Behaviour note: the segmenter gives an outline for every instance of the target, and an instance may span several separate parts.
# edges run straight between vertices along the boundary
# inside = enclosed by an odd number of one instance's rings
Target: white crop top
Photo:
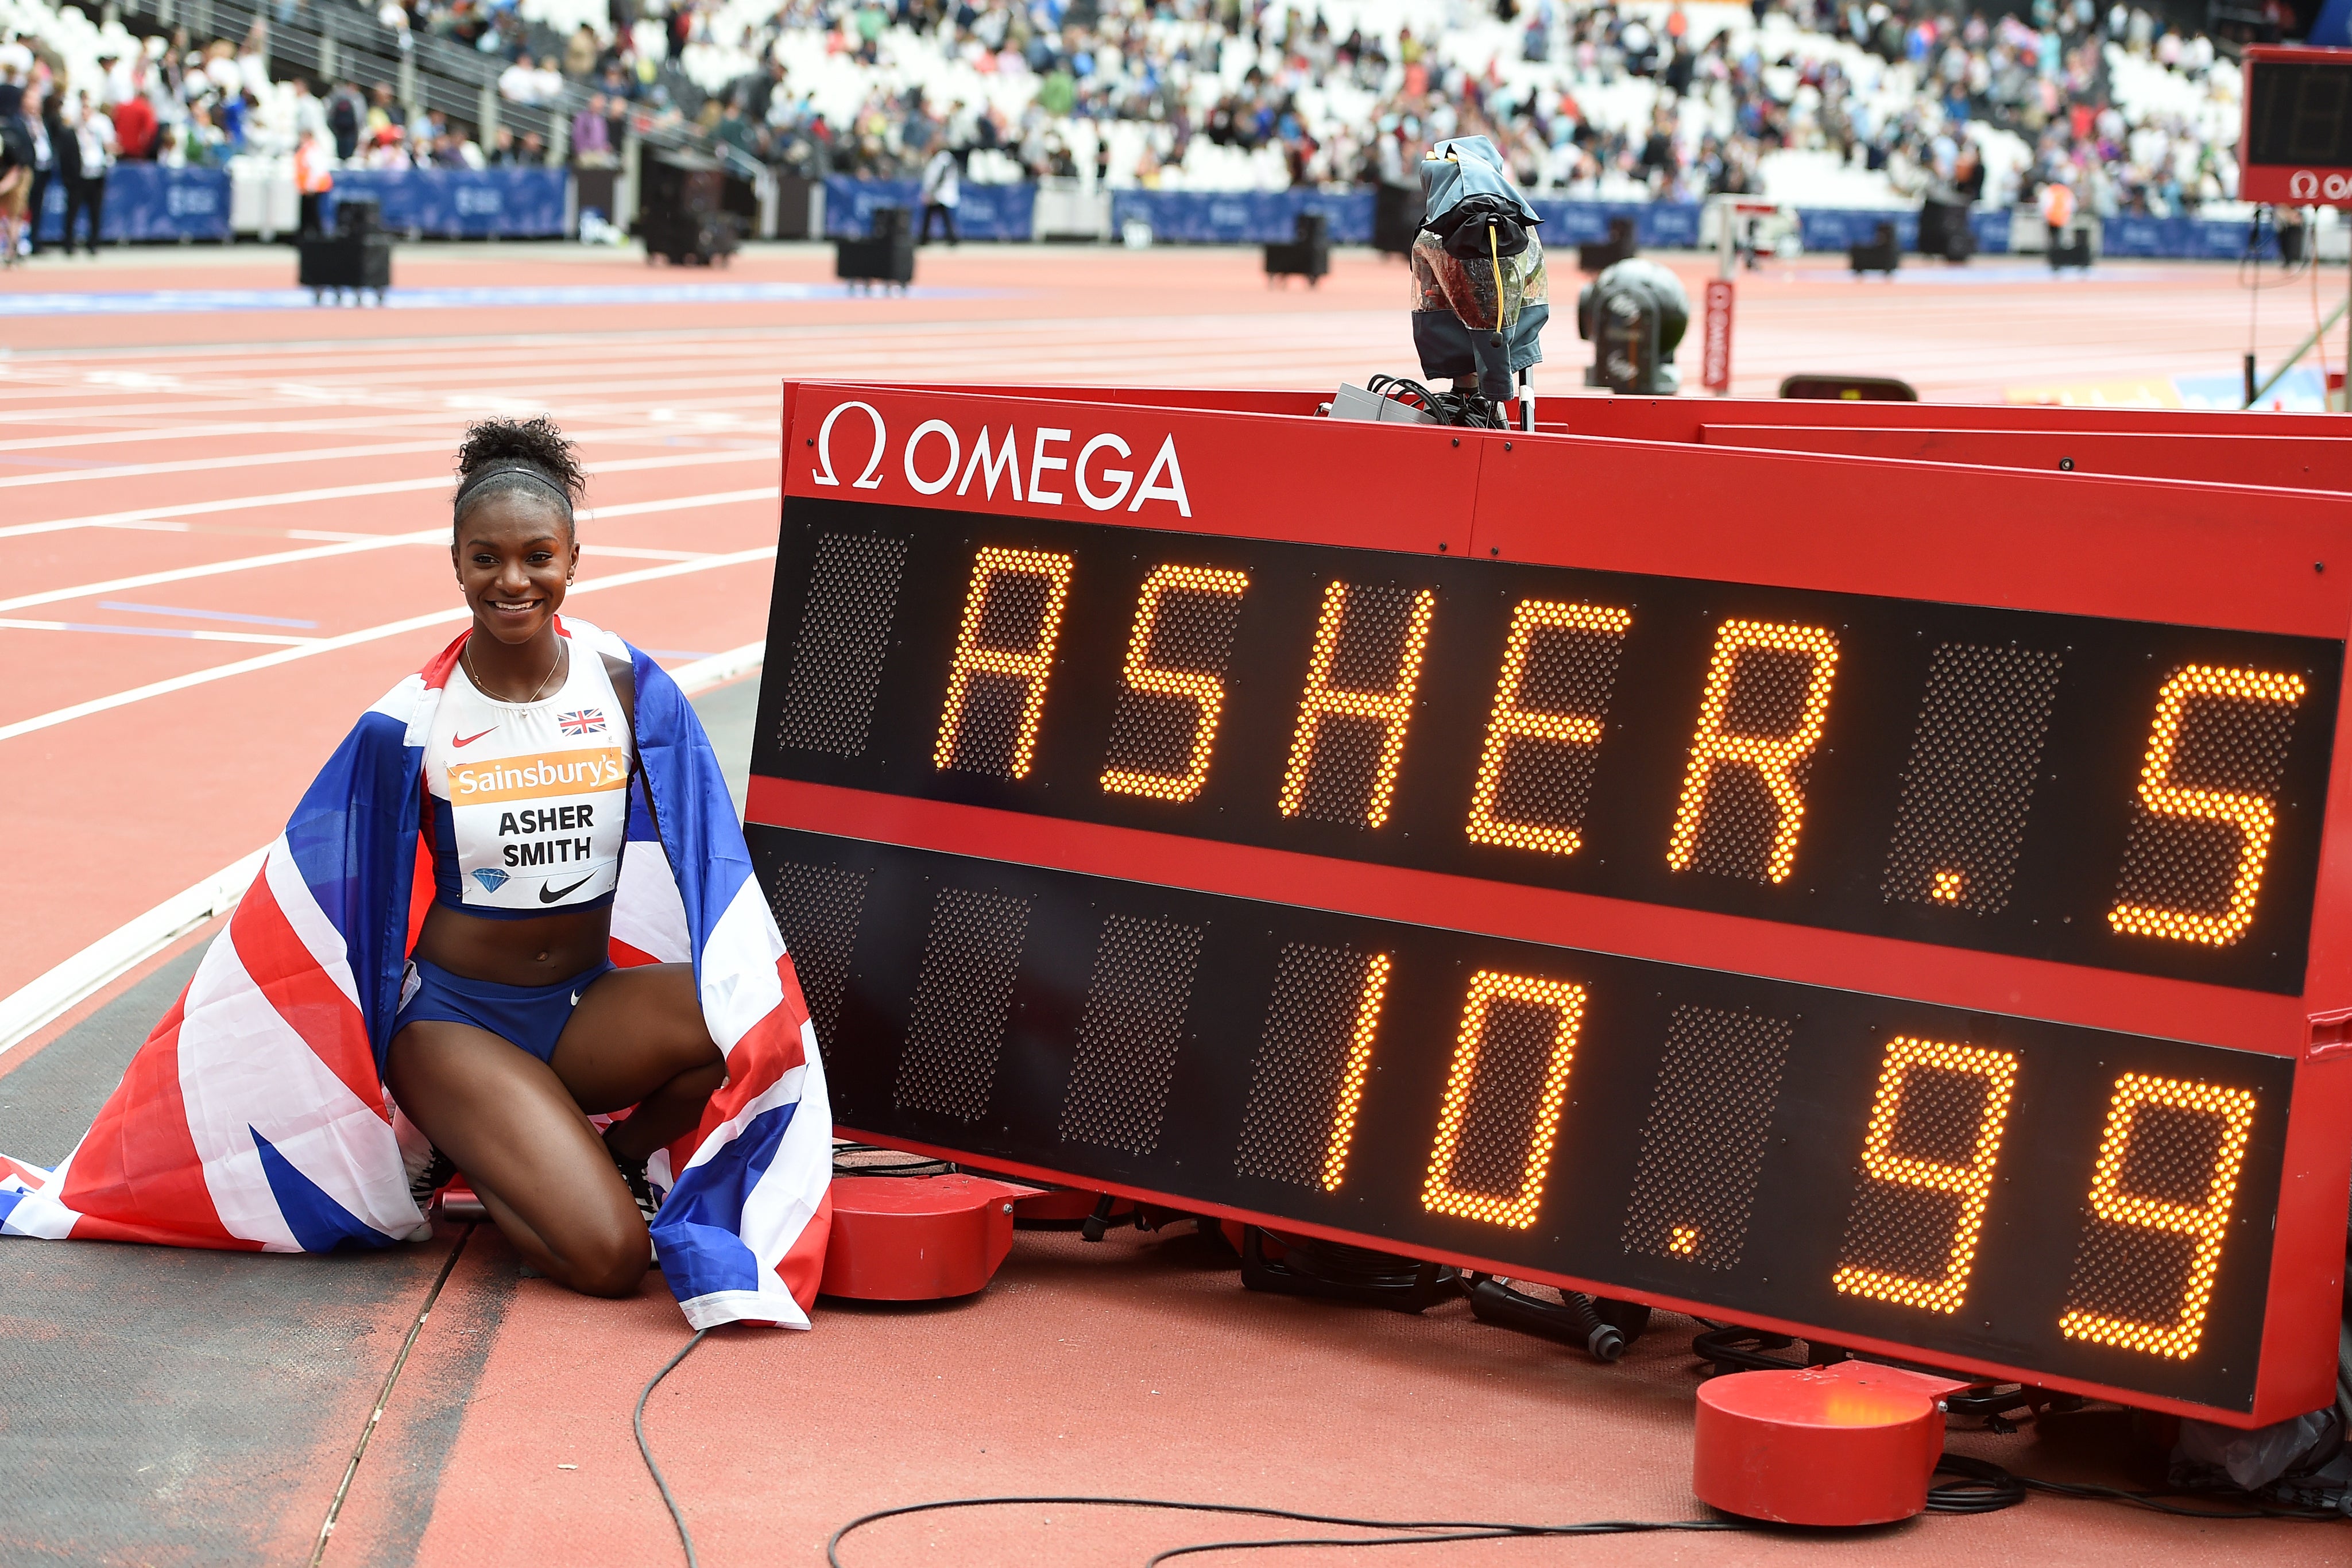
[[[565,682],[553,695],[529,704],[504,702],[479,692],[461,662],[452,670],[425,747],[425,768],[436,862],[436,902],[490,917],[516,918],[609,904],[616,885],[627,827],[632,737],[608,672],[598,653],[573,642]]]

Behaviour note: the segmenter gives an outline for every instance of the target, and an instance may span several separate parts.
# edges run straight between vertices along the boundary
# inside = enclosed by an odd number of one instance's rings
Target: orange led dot
[[[1391,967],[1388,955],[1377,955],[1367,965],[1350,1038],[1349,1049],[1330,1129],[1322,1172],[1323,1190],[1337,1191],[1343,1178]]]
[[[1685,1226],[1676,1226],[1672,1228],[1668,1243],[1668,1252],[1680,1256],[1690,1256],[1696,1253],[1700,1237],[1697,1228]]]
[[[1960,1200],[1941,1275],[1930,1279],[1901,1274],[1854,1263],[1843,1264],[1832,1277],[1837,1291],[1945,1313],[1956,1312],[1965,1298],[2011,1099],[2018,1062],[2013,1053],[1908,1037],[1895,1037],[1887,1046],[1864,1145],[1863,1165],[1868,1179],[1958,1195]],[[1965,1163],[1954,1164],[1898,1152],[1893,1145],[1906,1089],[1915,1071],[1925,1069],[1968,1074],[1983,1080],[1984,1091],[1970,1156]]]
[[[934,753],[935,766],[943,769],[954,765],[964,721],[965,700],[972,674],[983,673],[1017,678],[1024,684],[1025,696],[1006,775],[1024,779],[1031,766],[1049,676],[1073,570],[1073,558],[1064,554],[985,547],[977,552],[967,594]],[[986,646],[981,641],[990,597],[1001,580],[1008,576],[1044,579],[1046,595],[1032,644],[1024,649]]]
[[[1581,842],[1576,829],[1496,819],[1494,809],[1512,740],[1522,737],[1589,747],[1600,744],[1603,728],[1600,717],[1527,709],[1518,706],[1528,661],[1538,630],[1554,627],[1622,637],[1630,626],[1629,611],[1562,601],[1522,601],[1515,609],[1477,776],[1466,831],[1472,841],[1565,855],[1575,853]]]
[[[1365,812],[1365,825],[1378,829],[1387,821],[1433,610],[1434,591],[1424,590],[1415,592],[1392,686],[1383,692],[1334,687],[1328,685],[1351,585],[1335,580],[1328,585],[1318,620],[1298,716],[1279,798],[1279,810],[1286,817],[1299,814],[1324,717],[1338,715],[1367,718],[1381,724],[1383,736],[1375,779]]]
[[[1221,676],[1204,672],[1156,667],[1148,663],[1163,599],[1172,591],[1241,596],[1250,584],[1244,571],[1162,565],[1149,573],[1141,588],[1123,672],[1129,690],[1190,699],[1197,712],[1186,769],[1181,775],[1165,775],[1122,768],[1106,768],[1099,780],[1105,790],[1181,803],[1196,799],[1206,780],[1225,695]]]
[[[2179,1309],[2170,1322],[2149,1322],[2106,1314],[2080,1303],[2081,1270],[2059,1324],[2064,1335],[2181,1361],[2197,1354],[2257,1103],[2252,1092],[2205,1083],[2127,1072],[2117,1079],[2088,1195],[2092,1214],[2100,1222],[2192,1238],[2193,1249]],[[2152,1104],[2220,1119],[2202,1203],[2179,1203],[2120,1189],[2138,1113]]]
[[[1819,741],[1826,717],[1838,653],[1835,635],[1825,628],[1730,620],[1718,631],[1666,856],[1670,868],[1680,872],[1691,865],[1711,785],[1719,767],[1751,767],[1768,788],[1778,819],[1765,872],[1769,882],[1782,883],[1791,872],[1805,802],[1795,773]],[[1807,685],[1798,722],[1785,735],[1765,736],[1727,731],[1724,727],[1741,654],[1750,649],[1801,653],[1811,660]]]
[[[1957,904],[1961,897],[1965,881],[1964,873],[1956,870],[1938,870],[1933,873],[1933,884],[1930,894],[1931,898],[1937,902]]]
[[[1428,1211],[1524,1229],[1536,1222],[1564,1104],[1586,995],[1580,986],[1480,969],[1473,977],[1444,1093],[1423,1200]],[[1554,1016],[1553,1037],[1542,1090],[1529,1124],[1526,1152],[1517,1189],[1506,1195],[1455,1186],[1454,1169],[1492,1004],[1505,998],[1549,1009]]]
[[[2241,835],[2239,853],[2227,911],[2218,915],[2164,908],[2120,899],[2109,911],[2109,924],[2117,932],[2220,946],[2232,944],[2252,922],[2276,817],[2269,799],[2258,794],[2179,785],[2173,780],[2173,764],[2188,702],[2199,695],[2294,705],[2305,694],[2305,683],[2296,675],[2191,664],[2169,679],[2160,691],[2137,792],[2147,810],[2159,816],[2232,824]]]

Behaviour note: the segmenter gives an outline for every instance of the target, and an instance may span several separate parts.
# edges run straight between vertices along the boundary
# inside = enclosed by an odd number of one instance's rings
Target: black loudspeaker
[[[1410,255],[1421,227],[1424,207],[1423,195],[1417,187],[1383,184],[1375,186],[1372,229],[1372,246],[1382,254]]]
[[[390,285],[393,240],[377,229],[379,211],[377,202],[354,196],[336,200],[333,234],[303,235],[298,239],[298,285],[313,290],[314,304],[323,304],[330,293],[350,296],[357,303],[364,291],[372,291],[381,306]]]
[[[908,209],[896,206],[876,207],[869,215],[869,234],[863,239],[836,239],[836,277],[857,286],[894,285],[903,291],[911,282],[914,269],[915,236]]]
[[[1951,262],[1963,262],[1977,249],[1969,204],[1929,200],[1924,203],[1918,218],[1916,248],[1918,255],[1939,256]]]
[[[1900,248],[1894,223],[1886,221],[1877,223],[1874,240],[1849,247],[1850,268],[1855,276],[1874,271],[1891,276],[1898,269],[1900,263]]]
[[[725,262],[740,246],[739,219],[726,210],[726,178],[722,167],[714,161],[686,153],[665,153],[645,165],[643,192],[639,203],[638,227],[649,264],[658,256],[677,265],[709,266],[714,261]]]
[[[1312,287],[1329,271],[1329,252],[1327,214],[1318,211],[1300,213],[1295,220],[1294,238],[1291,242],[1269,244],[1264,246],[1264,268],[1270,280],[1278,277],[1296,276],[1305,277]]]
[[[1608,238],[1602,243],[1580,245],[1578,265],[1580,272],[1598,274],[1637,255],[1636,225],[1632,217],[1618,216],[1608,219]]]

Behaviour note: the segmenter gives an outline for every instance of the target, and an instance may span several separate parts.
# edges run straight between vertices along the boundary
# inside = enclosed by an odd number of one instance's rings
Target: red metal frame
[[[2245,48],[2242,58],[2246,75],[2242,104],[2240,200],[2302,206],[2352,206],[2352,167],[2334,167],[2257,164],[2246,160],[2251,144],[2251,117],[2255,77],[2264,65],[2300,62],[2352,65],[2352,50],[2287,46],[2255,46]]]
[[[2352,493],[2352,441],[2286,435],[1947,428],[1872,428],[1833,425],[1746,425],[1711,423],[1700,426],[1700,440],[1706,444],[1970,465]]]
[[[1390,549],[2345,639],[2352,627],[2352,507],[2334,494],[1703,445],[1356,423],[1276,413],[1202,412],[1186,392],[1067,399],[819,383],[784,386],[784,495]],[[2333,1398],[2347,1180],[2352,1182],[2352,1051],[2314,1052],[2343,1031],[2310,1018],[2352,1006],[2352,724],[2337,723],[2305,995],[2282,998],[1975,952],[756,777],[747,814],[753,821],[1324,907],[2172,1038],[2297,1059],[2259,1380],[2252,1412],[2226,1412],[1979,1360],[1965,1369],[2248,1426],[2313,1409]],[[1175,453],[1186,497],[1097,511],[1079,501],[1069,461],[1099,434],[1124,442],[1135,484],[1162,450]],[[980,431],[1018,430],[1024,497],[919,491],[903,459],[910,434],[929,425],[913,476],[929,483],[950,444],[968,457]],[[990,1167],[1250,1221],[1265,1216],[983,1157]],[[1694,430],[1763,406],[1714,402],[1680,408]],[[1053,434],[1038,475],[1061,502],[1028,499],[1039,428]],[[845,408],[824,453],[814,444],[824,419]],[[1097,452],[1088,476],[1099,497],[1111,485]],[[1916,1347],[1864,1341],[1873,1351],[1916,1357]],[[1395,1248],[1392,1240],[1316,1230],[1338,1239]],[[1589,1290],[1605,1282],[1551,1276],[1551,1282]],[[1832,405],[1802,404],[1812,423]],[[1699,1303],[1644,1296],[1686,1312]]]

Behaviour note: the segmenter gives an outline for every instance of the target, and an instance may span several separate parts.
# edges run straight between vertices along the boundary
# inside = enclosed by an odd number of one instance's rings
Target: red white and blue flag
[[[563,734],[573,736],[582,736],[606,731],[606,722],[601,708],[591,708],[561,712],[557,716],[557,722]]]
[[[0,1157],[0,1235],[107,1239],[253,1250],[319,1251],[351,1243],[381,1247],[425,1234],[425,1221],[408,1193],[407,1169],[427,1152],[384,1088],[382,1073],[407,956],[433,894],[431,861],[420,853],[418,826],[424,743],[463,637],[365,713],[312,784],[236,912],[73,1153],[52,1172]],[[635,791],[611,931],[615,963],[693,962],[705,1019],[729,1070],[696,1128],[649,1161],[649,1176],[667,1195],[651,1229],[666,1278],[695,1328],[738,1321],[807,1327],[829,1229],[832,1126],[821,1061],[793,968],[758,883],[711,745],[680,689],[651,658],[586,622],[567,618],[559,626],[578,645],[634,662],[636,745],[661,831]]]

